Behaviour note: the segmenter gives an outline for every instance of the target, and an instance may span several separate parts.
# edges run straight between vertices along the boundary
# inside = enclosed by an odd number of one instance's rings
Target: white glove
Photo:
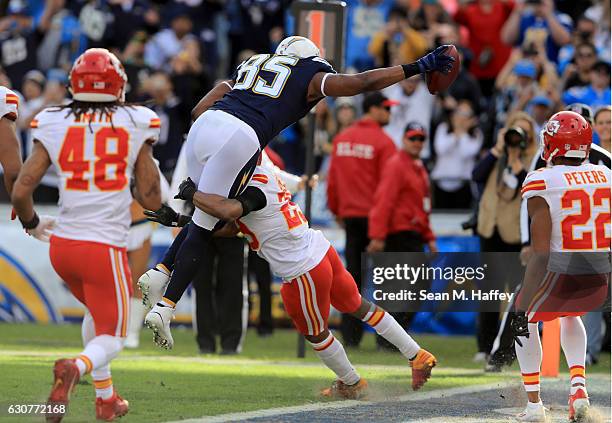
[[[31,236],[43,242],[47,242],[48,243],[53,230],[56,225],[56,218],[52,216],[44,215],[39,216],[40,221],[36,227],[32,229],[26,229],[26,232]]]

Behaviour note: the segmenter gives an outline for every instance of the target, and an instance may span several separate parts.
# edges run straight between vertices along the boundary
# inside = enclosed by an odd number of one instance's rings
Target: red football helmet
[[[116,56],[107,50],[102,48],[92,48],[87,50],[80,56],[76,60],[70,72],[70,88],[72,95],[75,100],[88,102],[107,102],[119,100],[123,102],[125,94],[125,88],[127,81],[127,76],[121,63]]]
[[[588,157],[592,141],[592,129],[589,123],[580,114],[570,111],[562,111],[553,115],[547,122],[541,132],[543,143],[543,147],[541,155],[544,160],[549,161],[556,157],[562,157],[586,159]]]

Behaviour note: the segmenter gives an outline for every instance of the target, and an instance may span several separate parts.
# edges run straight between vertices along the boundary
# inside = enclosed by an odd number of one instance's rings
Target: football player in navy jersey
[[[454,58],[446,54],[447,46],[442,46],[413,63],[354,74],[338,74],[320,55],[320,51],[313,42],[304,37],[294,36],[282,40],[274,54],[256,54],[239,66],[231,79],[218,84],[198,104],[192,113],[195,120],[189,132],[185,147],[188,159],[188,175],[197,185],[198,191],[235,199],[247,186],[262,150],[272,138],[285,128],[305,116],[316,103],[326,96],[350,96],[387,87],[407,78],[423,73],[435,71],[447,73],[452,69]],[[147,286],[164,285],[171,274],[164,298],[146,315],[145,324],[154,331],[156,343],[167,348],[173,347],[169,329],[175,306],[197,271],[212,233],[220,226],[220,220],[196,208],[191,223],[181,231],[167,252],[162,262],[142,276],[149,279]]]

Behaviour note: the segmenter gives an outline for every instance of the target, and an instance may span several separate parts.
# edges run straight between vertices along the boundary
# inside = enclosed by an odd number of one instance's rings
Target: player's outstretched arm
[[[11,198],[14,210],[22,223],[32,222],[36,218],[36,214],[34,210],[32,194],[47,170],[51,164],[51,161],[47,151],[39,141],[34,140],[32,152],[23,165],[13,187]]]
[[[230,80],[226,80],[219,83],[202,98],[193,109],[191,113],[192,120],[195,120],[213,105],[216,101],[220,99],[228,92],[232,90],[233,85],[234,81]]]
[[[4,173],[4,184],[9,196],[11,195],[13,186],[17,178],[22,165],[22,160],[20,150],[20,143],[17,137],[15,123],[11,120],[5,117],[0,118],[0,163],[2,166]]]
[[[327,74],[322,72],[315,75],[309,85],[308,97],[310,101],[326,96],[338,97],[343,96],[352,96],[370,91],[379,90],[416,75],[427,72],[438,71],[446,74],[452,69],[452,65],[455,59],[446,53],[449,45],[442,45],[413,63],[386,68],[376,69],[355,74]]]
[[[144,209],[157,210],[161,208],[161,199],[160,176],[157,166],[153,158],[152,147],[149,143],[145,143],[140,150],[135,165],[135,184],[134,197]]]

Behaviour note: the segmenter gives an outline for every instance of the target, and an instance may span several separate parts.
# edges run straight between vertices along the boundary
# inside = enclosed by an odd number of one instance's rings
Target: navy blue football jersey
[[[319,72],[336,73],[331,65],[323,59],[318,57],[313,57],[301,59],[293,56],[258,54],[243,62],[237,69],[232,78],[235,82],[233,89],[211,107],[212,110],[222,110],[242,120],[254,129],[263,148],[282,130],[305,116],[318,101],[307,102],[308,87],[314,75]]]

